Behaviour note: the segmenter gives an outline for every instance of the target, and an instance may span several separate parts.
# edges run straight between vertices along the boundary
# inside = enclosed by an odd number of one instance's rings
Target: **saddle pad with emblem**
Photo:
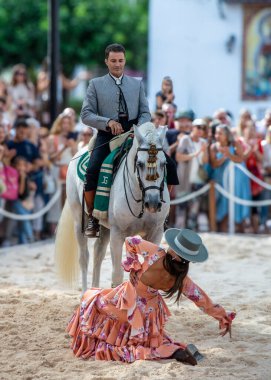
[[[116,171],[123,157],[127,154],[131,147],[133,142],[133,138],[127,138],[122,145],[116,148],[107,156],[102,165],[99,176],[98,185],[95,198],[93,216],[99,219],[108,220],[108,212],[110,196],[111,187],[113,182]]]
[[[98,219],[107,219],[108,215],[108,211],[111,187],[113,179],[113,168],[114,160],[116,156],[120,151],[120,147],[118,147],[109,154],[104,161],[101,167],[98,182],[98,184],[95,197],[93,215],[95,217]]]
[[[94,204],[93,216],[99,219],[107,219],[108,215],[108,211],[110,195],[111,185],[112,187],[114,167],[121,158],[123,154],[127,153],[131,146],[133,140],[130,138],[122,144],[122,146],[116,148],[107,156],[102,165],[100,171]],[[90,151],[86,151],[80,158],[77,167],[77,175],[80,181],[84,182],[89,159],[91,159]]]

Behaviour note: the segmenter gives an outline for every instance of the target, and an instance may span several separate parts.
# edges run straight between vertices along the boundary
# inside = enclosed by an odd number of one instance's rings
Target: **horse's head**
[[[166,167],[166,158],[163,149],[163,144],[166,132],[166,128],[156,129],[153,123],[145,123],[139,127],[135,127],[134,130],[135,138],[137,142],[137,153],[135,159],[135,169],[140,187],[142,191],[144,205],[149,212],[154,213],[161,210],[163,199],[163,195]]]

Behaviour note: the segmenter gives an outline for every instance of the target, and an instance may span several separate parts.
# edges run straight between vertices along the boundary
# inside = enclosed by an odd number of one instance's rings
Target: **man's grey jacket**
[[[128,76],[124,75],[122,79],[122,83],[118,86],[113,78],[108,73],[107,75],[90,80],[85,99],[84,100],[81,113],[81,118],[83,123],[97,129],[98,130],[107,131],[107,124],[110,119],[118,121],[119,109],[119,101],[120,91],[118,87],[120,87],[125,99],[128,111],[128,116],[129,120],[138,120],[137,124],[140,125],[151,120],[148,102],[146,98],[142,81]]]

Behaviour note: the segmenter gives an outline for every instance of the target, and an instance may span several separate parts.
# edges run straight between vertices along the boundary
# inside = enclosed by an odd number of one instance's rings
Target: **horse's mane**
[[[149,122],[147,122],[139,126],[141,135],[145,138],[147,143],[151,145],[152,144],[156,145],[158,140],[159,135],[157,130],[153,123]]]

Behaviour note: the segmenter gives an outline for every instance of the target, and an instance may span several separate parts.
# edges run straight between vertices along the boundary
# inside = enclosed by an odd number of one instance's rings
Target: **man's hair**
[[[124,53],[125,56],[125,49],[121,44],[113,43],[115,44],[111,44],[106,47],[105,52],[105,59],[108,59],[110,51],[111,52],[120,52]]]
[[[25,128],[29,127],[29,126],[25,119],[23,118],[19,118],[21,119],[16,119],[13,126],[14,126],[14,128],[24,127]]]

